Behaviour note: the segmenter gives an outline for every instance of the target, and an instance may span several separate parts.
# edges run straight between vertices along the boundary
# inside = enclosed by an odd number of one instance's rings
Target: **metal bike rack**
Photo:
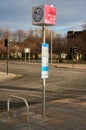
[[[26,105],[27,111],[27,129],[29,129],[29,107],[28,103],[25,98],[19,97],[20,96],[10,95],[7,102],[7,106],[8,118],[9,120],[10,112],[10,99],[12,98],[16,98],[24,101]]]

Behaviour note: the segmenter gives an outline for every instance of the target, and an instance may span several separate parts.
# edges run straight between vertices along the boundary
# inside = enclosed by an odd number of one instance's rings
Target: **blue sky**
[[[80,30],[84,29],[82,27],[83,24],[86,24],[86,0],[0,0],[0,27],[7,28],[8,28],[13,31],[14,30],[22,29],[27,31],[32,28],[34,29],[38,26],[33,26],[32,23],[32,7],[45,4],[51,5],[51,4],[55,6],[57,9],[57,21],[55,26],[53,26],[47,27],[51,29],[52,29],[57,32],[61,34],[65,34],[70,30]]]

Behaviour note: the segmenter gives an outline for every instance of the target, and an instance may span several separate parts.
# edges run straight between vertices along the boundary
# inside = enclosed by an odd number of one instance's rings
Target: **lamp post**
[[[52,64],[52,30],[51,32],[51,66]]]

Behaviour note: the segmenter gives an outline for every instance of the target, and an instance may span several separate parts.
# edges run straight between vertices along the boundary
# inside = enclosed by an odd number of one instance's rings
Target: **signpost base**
[[[45,117],[45,79],[42,79],[42,83],[43,91],[43,112],[42,115],[44,119]]]

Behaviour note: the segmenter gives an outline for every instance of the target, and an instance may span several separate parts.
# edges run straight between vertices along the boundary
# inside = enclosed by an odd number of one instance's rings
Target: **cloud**
[[[25,29],[26,30],[30,30],[28,29],[36,26],[32,26],[32,7],[35,6],[45,4],[51,5],[52,3],[57,9],[57,23],[55,29],[56,27],[58,31],[62,33],[64,30],[64,32],[69,29],[81,29],[78,24],[80,22],[86,21],[86,12],[85,14],[86,6],[86,0],[54,0],[0,0],[0,24],[7,27],[7,26],[13,30],[19,28]]]
[[[52,30],[59,34],[64,35],[62,36],[67,35],[67,32],[70,31],[79,31],[83,30],[83,25],[86,24],[86,22],[76,22],[72,23],[68,25],[61,26],[57,26],[53,27],[55,26],[51,27]]]

